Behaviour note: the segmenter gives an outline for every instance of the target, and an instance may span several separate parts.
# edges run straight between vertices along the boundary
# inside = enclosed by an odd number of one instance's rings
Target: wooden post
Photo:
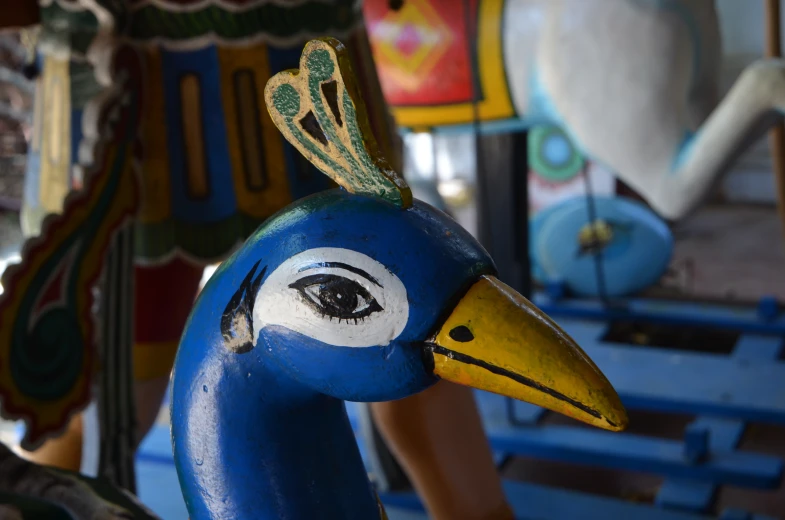
[[[779,213],[783,231],[785,235],[785,127],[784,123],[778,123],[770,132],[769,137],[773,168],[775,178]],[[765,53],[766,57],[777,58],[781,57],[780,4],[780,0],[765,0],[766,18],[766,30]]]
[[[478,220],[482,225],[478,226],[478,238],[494,259],[498,269],[500,279],[526,297],[531,297],[531,283],[528,244],[528,170],[526,152],[527,132],[515,132],[506,134],[480,135],[477,153]]]

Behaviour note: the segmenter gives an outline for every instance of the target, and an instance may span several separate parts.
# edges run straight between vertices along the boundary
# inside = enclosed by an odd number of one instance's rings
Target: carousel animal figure
[[[308,43],[303,52],[299,70],[280,72],[266,84],[265,97],[273,122],[293,145],[342,187],[301,199],[267,220],[238,252],[220,266],[201,293],[189,319],[177,355],[173,377],[171,415],[175,463],[191,519],[200,520],[213,518],[262,519],[337,518],[356,519],[386,518],[365,471],[342,400],[375,401],[399,399],[425,389],[442,379],[530,401],[608,430],[623,430],[628,417],[610,383],[567,334],[525,299],[496,278],[492,260],[472,236],[445,214],[413,198],[406,183],[379,153],[342,43],[326,37]]]
[[[5,273],[0,316],[0,330],[0,367],[15,369],[0,380],[4,416],[27,421],[21,445],[27,458],[42,464],[99,475],[124,488],[134,490],[133,451],[158,412],[182,329],[198,288],[203,265],[223,259],[263,221],[292,200],[328,188],[331,183],[279,135],[263,106],[261,87],[272,73],[297,65],[302,44],[313,35],[330,34],[345,37],[363,96],[373,110],[369,117],[380,147],[395,164],[397,155],[356,0],[279,2],[255,0],[238,5],[232,0],[213,2],[208,8],[189,0],[138,2],[79,0],[44,0],[34,11],[40,24],[35,130],[30,147],[23,217],[27,234],[36,235],[23,250],[22,265]],[[373,416],[435,518],[512,518],[470,390],[443,381],[408,399],[371,404]],[[94,395],[101,443],[86,446],[91,418],[82,411]],[[32,20],[4,16],[23,11],[3,10],[0,25],[27,24]],[[43,354],[65,364],[41,363]],[[99,281],[101,289],[98,302],[92,291]],[[121,45],[122,65],[113,57]],[[27,10],[31,0],[14,0]],[[119,67],[113,76],[107,62]],[[128,127],[106,127],[119,121]],[[106,105],[107,91],[115,101]]]
[[[715,3],[709,0],[443,0],[405,0],[392,8],[388,0],[366,0],[364,10],[384,92],[399,126],[417,131],[477,129],[488,132],[505,132],[541,124],[560,126],[585,156],[610,168],[666,219],[680,219],[698,205],[713,184],[764,131],[781,121],[785,102],[785,62],[779,59],[759,60],[748,67],[723,99],[718,99],[721,59],[720,32]]]

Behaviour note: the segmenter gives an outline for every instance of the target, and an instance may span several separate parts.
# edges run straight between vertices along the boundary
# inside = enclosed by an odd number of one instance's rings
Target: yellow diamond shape
[[[380,44],[377,46],[380,56],[376,57],[386,66],[390,74],[397,83],[406,90],[412,91],[416,90],[449,47],[453,37],[451,30],[439,15],[426,0],[407,0],[400,11],[389,11],[374,30],[374,36]],[[408,52],[403,46],[406,42],[407,33],[414,38],[413,46]]]

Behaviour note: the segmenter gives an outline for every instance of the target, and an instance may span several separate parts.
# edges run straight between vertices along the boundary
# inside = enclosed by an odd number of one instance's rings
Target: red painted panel
[[[388,0],[366,0],[364,4],[364,14],[385,97],[391,106],[437,105],[468,102],[472,100],[471,80],[473,75],[470,66],[470,48],[467,42],[467,17],[473,34],[476,28],[478,0],[470,0],[468,15],[463,1],[451,0],[406,0],[398,12],[390,9]]]

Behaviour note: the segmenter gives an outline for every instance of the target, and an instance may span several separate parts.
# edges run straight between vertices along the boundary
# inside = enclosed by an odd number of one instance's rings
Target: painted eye
[[[252,327],[255,345],[259,333],[268,327],[279,327],[299,333],[329,345],[344,347],[363,347],[386,346],[405,329],[409,315],[409,304],[406,289],[400,279],[382,263],[360,252],[342,248],[313,248],[296,254],[283,262],[266,277],[256,293],[254,302]]]
[[[312,306],[323,315],[340,320],[354,320],[355,325],[360,320],[376,312],[380,312],[384,310],[373,296],[357,282],[348,278],[333,274],[318,274],[307,276],[289,285],[300,292],[308,304]]]

